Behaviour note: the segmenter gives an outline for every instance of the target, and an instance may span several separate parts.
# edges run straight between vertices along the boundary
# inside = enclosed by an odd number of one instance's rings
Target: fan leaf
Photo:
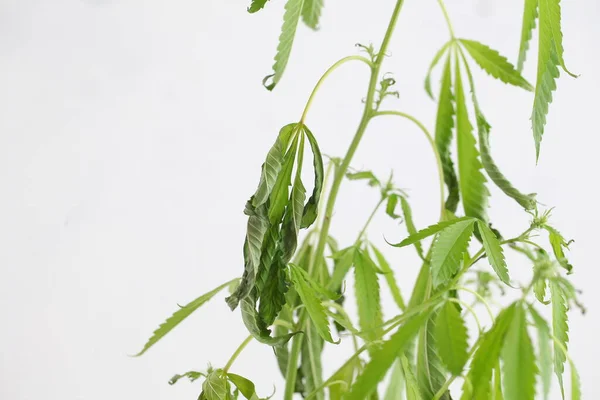
[[[530,305],[529,308],[530,314],[536,327],[538,340],[537,339],[538,349],[538,364],[542,386],[542,394],[545,400],[549,399],[549,395],[551,386],[552,372],[553,358],[551,344],[551,338],[549,326],[542,316],[536,311],[534,307]]]
[[[507,266],[503,251],[500,242],[494,233],[485,222],[478,221],[477,225],[482,238],[485,253],[493,269],[501,280],[508,285],[510,282]]]
[[[302,8],[302,18],[304,23],[309,27],[314,30],[318,30],[319,27],[319,23],[323,6],[323,0],[304,0],[304,4]]]
[[[519,53],[517,65],[517,71],[522,72],[526,58],[526,54],[529,48],[529,42],[532,36],[532,31],[534,30],[538,14],[537,12],[538,0],[524,0],[524,7],[522,27]]]
[[[569,338],[568,334],[569,330],[568,326],[567,305],[566,297],[561,286],[556,281],[550,281],[550,289],[552,305],[552,319],[553,335],[567,350]],[[564,385],[563,381],[564,367],[566,360],[566,356],[562,348],[555,343],[554,346],[554,368],[560,387],[563,398],[564,400]]]
[[[439,355],[449,371],[456,376],[460,375],[465,364],[468,358],[468,336],[465,322],[455,304],[448,301],[441,308],[436,318],[435,329],[435,337]]]
[[[463,259],[463,255],[466,251],[470,240],[474,230],[474,219],[466,219],[459,222],[454,223],[440,232],[433,244],[431,260],[431,272],[434,286],[438,286],[447,282],[458,270]]]
[[[474,222],[475,220],[469,217],[464,217],[446,221],[440,222],[434,225],[432,225],[417,232],[412,234],[407,238],[396,244],[391,244],[391,246],[396,247],[403,247],[419,242],[424,239],[430,236],[434,235],[447,228],[455,224],[467,221]]]
[[[376,271],[376,266],[365,251],[358,249],[355,253],[354,265],[355,277],[355,294],[357,303],[360,330],[366,331],[365,336],[370,341],[376,340],[381,338],[383,321],[380,298],[380,288]]]

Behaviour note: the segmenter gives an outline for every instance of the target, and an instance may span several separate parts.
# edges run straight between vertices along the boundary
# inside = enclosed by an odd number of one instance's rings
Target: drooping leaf
[[[454,98],[452,91],[451,64],[451,58],[448,57],[443,71],[436,119],[435,138],[436,145],[442,164],[445,183],[448,189],[448,196],[445,205],[446,209],[454,213],[456,211],[460,197],[458,181],[451,155],[451,146],[455,112],[453,104]]]
[[[474,219],[465,219],[449,226],[440,232],[433,243],[431,261],[431,272],[433,280],[433,285],[436,287],[447,282],[459,269],[474,230]]]
[[[360,330],[366,331],[365,335],[367,339],[373,341],[381,338],[381,334],[383,322],[380,299],[380,288],[376,271],[373,262],[365,251],[358,249],[355,253],[354,267],[355,273],[355,294],[357,302]]]
[[[259,272],[262,255],[262,249],[264,241],[270,226],[267,214],[267,205],[264,204],[256,208],[252,207],[252,200],[249,200],[244,211],[248,218],[246,237],[243,248],[245,265],[241,282],[234,292],[225,300],[232,311],[234,310],[242,299],[246,297],[254,287],[257,275]]]
[[[273,348],[281,374],[285,377],[287,372],[287,365],[289,361],[289,351],[287,343],[285,343],[277,346],[273,346]],[[280,312],[278,319],[288,323],[292,326],[293,320],[292,312],[290,307],[287,303]],[[274,333],[275,337],[284,336],[290,333],[288,327],[282,324],[278,324],[274,326]]]
[[[367,180],[369,185],[369,186],[374,187],[379,186],[382,184],[381,183],[377,177],[376,177],[372,171],[360,171],[356,172],[347,172],[346,177],[350,180]]]
[[[375,389],[378,383],[384,378],[387,371],[392,365],[396,358],[415,336],[422,325],[429,316],[430,312],[423,312],[410,319],[403,325],[399,328],[395,334],[391,336],[389,340],[385,341],[382,346],[372,353],[371,360],[356,380],[346,398],[346,400],[365,400]]]
[[[254,13],[262,9],[267,4],[265,3],[269,0],[252,0],[251,4],[248,9],[248,12],[253,13]]]
[[[290,273],[290,277],[294,285],[294,287],[301,299],[309,316],[313,323],[316,330],[323,339],[331,343],[334,343],[330,332],[328,320],[321,302],[310,285],[305,279],[305,275],[300,272],[298,267],[297,267],[292,264],[289,269]]]
[[[402,364],[400,358],[398,358],[394,363],[389,375],[389,382],[383,400],[405,400],[404,391],[405,382],[404,375]]]
[[[304,132],[309,142],[313,156],[314,182],[314,186],[313,191],[309,199],[304,208],[302,220],[301,224],[301,228],[306,228],[312,225],[316,219],[320,199],[323,187],[324,175],[323,161],[321,152],[315,137],[309,129],[305,125]]]
[[[564,71],[574,78],[578,76],[572,73],[566,68],[564,58],[564,49],[562,41],[563,37],[561,27],[561,6],[560,4],[561,0],[540,0],[540,21],[542,19],[542,8],[541,3],[544,2],[544,16],[548,26],[550,29],[551,38],[554,44],[556,50],[556,54],[560,65]],[[541,35],[542,23],[540,22],[540,33]]]
[[[286,343],[296,334],[301,332],[297,332],[287,333],[283,335],[272,337],[270,336],[271,332],[263,323],[256,309],[256,299],[254,293],[251,293],[240,301],[240,308],[242,316],[242,319],[246,327],[255,339],[261,343],[273,346],[279,346]]]
[[[567,270],[568,273],[572,272],[573,266],[569,262],[564,252],[565,249],[568,249],[569,243],[562,235],[559,231],[547,225],[543,226],[549,233],[549,240],[555,256],[560,265]]]
[[[275,61],[273,67],[273,74],[266,77],[263,81],[263,83],[268,90],[272,90],[277,85],[281,78],[287,65],[291,52],[296,32],[302,13],[304,2],[306,0],[287,0],[285,7],[284,20],[275,57]],[[270,84],[266,82],[270,80]]]
[[[218,369],[211,372],[207,377],[202,386],[203,390],[203,394],[206,400],[219,400],[228,399],[230,394],[229,385],[228,381],[222,369]]]
[[[302,10],[302,18],[304,23],[313,30],[317,30],[319,26],[319,22],[323,6],[323,0],[304,0],[304,4]]]
[[[522,72],[526,58],[526,54],[529,48],[529,41],[531,40],[532,32],[535,27],[537,16],[538,16],[537,11],[538,0],[524,0],[524,8],[521,35],[519,54],[517,65],[517,71]]]
[[[434,98],[431,87],[431,74],[433,70],[443,56],[446,52],[452,42],[453,41],[448,41],[441,47],[435,55],[430,65],[426,76],[425,83],[425,89],[430,98],[433,100]]]
[[[321,355],[323,347],[323,339],[320,337],[312,323],[308,322],[305,327],[305,339],[303,342],[301,356],[302,357],[301,370],[304,377],[305,387],[305,391],[309,394],[321,386],[323,382],[322,373],[322,368]],[[314,398],[318,400],[324,400],[324,394],[322,390],[317,391]]]
[[[279,313],[286,301],[285,295],[288,290],[288,283],[286,279],[285,264],[282,264],[280,260],[279,260],[272,265],[271,265],[265,285],[260,294],[259,314],[264,324],[267,326],[271,325]]]
[[[394,193],[392,193],[387,197],[386,210],[386,214],[389,216],[393,219],[397,219],[401,217],[400,215],[396,214],[396,209],[398,202],[398,200],[400,196]]]
[[[448,301],[442,306],[437,315],[435,326],[434,335],[440,357],[450,372],[457,376],[461,374],[462,370],[468,359],[468,336],[466,326],[461,314],[454,303]]]
[[[207,376],[203,373],[196,371],[189,371],[182,374],[177,374],[172,377],[169,381],[169,385],[173,385],[177,383],[180,379],[184,378],[188,378],[191,382],[193,382],[201,377],[205,377]]]
[[[437,315],[433,314],[425,323],[422,327],[419,333],[419,340],[417,350],[417,380],[420,393],[423,399],[431,399],[440,390],[445,382],[445,369],[439,355],[439,346],[436,340],[435,333],[436,329]],[[450,400],[449,392],[442,394],[441,400]]]
[[[289,261],[292,257],[296,250],[298,241],[298,236],[302,221],[306,191],[301,179],[301,175],[303,163],[304,143],[304,137],[301,137],[298,149],[298,157],[296,165],[296,174],[289,201],[284,214],[282,226],[282,258],[284,262]]]
[[[400,198],[402,211],[405,224],[409,235],[413,235],[417,233],[417,230],[413,220],[412,211],[409,202],[405,198],[401,196]],[[418,254],[421,259],[425,259],[424,258],[423,250],[420,241],[416,241],[414,245]]]
[[[394,300],[400,309],[403,310],[406,308],[405,304],[404,299],[398,286],[393,272],[387,261],[381,252],[371,243],[371,247],[376,258],[379,268],[384,272],[384,276],[387,282],[391,292]]]
[[[481,235],[486,255],[492,267],[498,276],[504,283],[508,284],[510,283],[510,279],[503,250],[498,239],[494,233],[485,222],[477,221],[478,228]]]
[[[495,50],[479,42],[460,38],[460,42],[468,52],[476,63],[486,72],[495,78],[500,80],[505,83],[521,87],[529,91],[533,91],[532,85],[524,79],[521,75],[509,61]]]
[[[272,191],[270,197],[268,216],[270,223],[274,225],[280,222],[284,215],[284,213],[289,201],[289,189],[292,183],[292,174],[296,157],[299,142],[298,135],[296,135],[290,147],[285,154],[282,167]]]
[[[569,338],[568,333],[569,329],[568,327],[567,304],[566,298],[561,286],[554,281],[550,281],[550,289],[552,304],[552,319],[553,335],[567,350]],[[566,360],[566,356],[562,348],[555,343],[554,346],[554,367],[555,373],[558,379],[562,395],[564,399],[564,385],[563,381],[564,367]]]
[[[482,164],[488,175],[495,184],[500,189],[508,196],[512,198],[526,210],[533,210],[536,206],[535,193],[531,194],[524,194],[515,187],[511,183],[500,170],[493,158],[491,154],[490,137],[491,126],[486,119],[480,107],[477,99],[474,81],[469,65],[465,57],[463,56],[463,64],[466,70],[471,89],[472,99],[475,111],[478,132],[479,146]]]
[[[186,318],[222,290],[227,287],[233,282],[239,280],[237,278],[223,284],[211,291],[201,296],[184,306],[180,308],[154,331],[152,336],[148,340],[141,351],[135,355],[136,357],[142,355],[151,347],[155,344]]]
[[[487,202],[489,193],[485,185],[486,180],[481,171],[483,167],[480,161],[475,139],[472,133],[473,128],[470,122],[464,94],[460,70],[457,59],[455,83],[457,136],[458,160],[459,182],[464,211],[467,216],[474,217],[487,222]]]
[[[227,377],[231,383],[233,383],[246,399],[251,400],[260,400],[256,392],[255,386],[253,382],[246,378],[236,374],[228,373]]]
[[[259,185],[252,199],[252,204],[255,208],[265,203],[268,199],[275,185],[278,176],[281,170],[285,151],[286,151],[291,137],[295,129],[297,124],[293,123],[287,125],[282,128],[274,144],[269,151],[265,161],[262,166],[262,170]]]
[[[475,400],[487,398],[488,393],[492,376],[492,372],[499,359],[505,336],[512,322],[515,313],[516,305],[513,303],[498,315],[492,328],[484,334],[471,362],[469,373],[462,390],[466,392],[467,386],[472,387],[468,391],[472,394],[467,400]]]
[[[428,227],[421,230],[416,233],[412,234],[407,238],[396,244],[391,244],[392,246],[397,247],[404,247],[420,241],[430,236],[434,235],[447,228],[455,224],[460,223],[467,221],[474,223],[475,219],[468,217],[459,218],[447,221],[443,221],[436,224]]]
[[[503,393],[506,400],[533,400],[535,397],[535,389],[537,370],[535,357],[531,340],[528,333],[525,312],[522,305],[518,304],[515,308],[514,314],[507,331],[502,350],[503,368],[503,379],[504,389]]]
[[[542,316],[536,311],[534,307],[530,305],[529,310],[536,328],[538,340],[537,339],[538,351],[538,365],[540,373],[542,385],[542,394],[545,400],[549,399],[550,387],[551,389],[552,370],[553,358],[551,344],[551,339],[549,326]]]

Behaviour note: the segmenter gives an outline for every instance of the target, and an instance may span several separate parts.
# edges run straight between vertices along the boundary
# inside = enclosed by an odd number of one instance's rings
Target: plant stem
[[[449,15],[444,3],[443,0],[438,0],[438,4],[439,4],[441,9],[452,39],[455,39],[455,35],[451,21],[449,17]]]
[[[439,179],[440,193],[440,203],[441,207],[440,216],[440,220],[443,220],[445,215],[445,202],[444,183],[443,166],[439,152],[437,146],[433,137],[424,125],[424,124],[414,117],[408,114],[398,111],[383,111],[377,112],[373,116],[393,115],[408,119],[418,126],[422,131],[425,135],[430,145],[436,159],[437,166]]]
[[[229,360],[223,369],[223,373],[227,373],[230,368],[237,358],[248,344],[252,341],[253,337],[252,335],[249,335],[239,346],[230,358]]]
[[[307,114],[318,91],[322,85],[329,75],[335,71],[339,67],[347,62],[355,60],[365,62],[370,68],[374,68],[372,62],[363,56],[353,55],[341,59],[335,63],[324,73],[315,86],[309,97],[300,120],[299,123],[303,124],[306,118]]]
[[[336,171],[330,192],[325,211],[323,223],[315,251],[317,255],[323,255],[329,232],[333,211],[338,193],[343,179],[373,114],[373,102],[382,63],[398,19],[399,15],[405,0],[397,0],[395,7],[393,12],[378,54],[372,67],[364,110],[358,127],[354,137],[338,170]],[[288,368],[286,376],[286,386],[284,394],[284,400],[292,400],[297,378],[296,370],[299,354],[301,350],[304,335],[295,335],[293,339],[289,357]],[[314,276],[314,263],[310,268],[308,272],[310,276]],[[300,317],[299,326],[303,326],[303,319],[306,317],[304,312]]]
[[[358,245],[361,239],[364,235],[365,234],[367,229],[378,210],[385,200],[386,199],[382,197],[376,205],[375,207],[369,216],[367,220],[356,239],[355,244],[356,245]]]

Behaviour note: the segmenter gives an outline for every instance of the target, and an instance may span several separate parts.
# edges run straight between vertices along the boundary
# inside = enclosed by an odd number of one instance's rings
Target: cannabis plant
[[[380,46],[358,45],[357,53],[335,62],[316,84],[298,121],[282,126],[264,160],[256,189],[245,205],[247,233],[242,247],[244,261],[242,277],[225,283],[180,308],[157,329],[140,352],[140,356],[206,302],[226,288],[230,293],[225,302],[232,311],[238,309],[249,334],[225,366],[173,376],[171,384],[183,377],[202,382],[199,400],[260,399],[250,378],[233,373],[233,363],[251,340],[271,347],[286,384],[272,395],[287,400],[300,396],[306,399],[377,399],[385,393],[385,399],[491,399],[524,400],[548,398],[554,379],[564,397],[581,398],[578,374],[568,352],[568,309],[578,305],[577,291],[567,277],[574,271],[565,254],[570,242],[550,223],[550,213],[534,196],[515,188],[494,161],[490,140],[491,126],[478,99],[472,68],[480,68],[495,79],[533,93],[531,121],[537,157],[559,71],[569,74],[563,55],[560,0],[524,0],[521,35],[516,66],[491,47],[476,40],[458,37],[442,0],[437,1],[448,26],[449,38],[434,56],[423,84],[426,93],[437,105],[437,117],[429,125],[404,112],[385,108],[386,99],[397,95],[393,76],[381,72],[404,1],[397,0]],[[438,223],[422,228],[413,220],[409,198],[391,179],[382,179],[370,171],[351,169],[351,161],[372,119],[392,117],[410,120],[429,142],[437,164],[440,198]],[[370,73],[361,120],[344,157],[324,157],[318,143],[319,129],[310,130],[306,119],[319,88],[335,70],[349,62],[363,63]],[[345,180],[360,180],[379,191],[380,198],[354,242],[341,245],[329,234],[340,187]],[[273,90],[283,77],[299,24],[318,29],[323,0],[287,0],[272,74],[262,80],[267,90]],[[521,234],[509,238],[493,227],[487,212],[491,184],[520,205],[529,216]],[[365,235],[372,217],[380,211],[403,223],[406,239],[378,249]],[[386,260],[386,252],[416,251],[422,263],[410,297],[405,298],[397,284],[398,270]],[[322,376],[323,347],[336,345],[343,340],[350,340],[355,349],[331,376]],[[531,271],[529,283],[522,285],[513,280],[505,258],[505,251],[518,252]],[[532,33],[538,25],[537,72],[534,86],[522,74]],[[388,286],[398,310],[396,316],[383,316],[380,295],[383,286]],[[345,282],[352,274],[358,317],[345,311],[349,302]],[[497,296],[512,291],[518,300],[500,308]],[[248,11],[253,14],[268,6],[267,0],[253,0]],[[486,328],[479,320],[481,309],[494,321]],[[470,336],[467,324],[478,327]],[[543,316],[550,307],[551,322]]]

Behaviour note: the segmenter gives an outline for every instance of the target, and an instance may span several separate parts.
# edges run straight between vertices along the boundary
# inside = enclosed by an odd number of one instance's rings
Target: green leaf
[[[447,57],[442,77],[436,120],[435,137],[436,146],[442,162],[444,180],[449,192],[445,207],[452,212],[456,212],[459,200],[459,188],[458,181],[451,155],[451,146],[453,134],[454,120],[455,111],[453,104],[454,98],[452,92],[451,63],[451,58]]]
[[[246,297],[254,287],[257,275],[259,272],[262,255],[262,249],[264,241],[270,226],[267,216],[266,203],[255,209],[252,205],[252,200],[248,200],[244,212],[249,216],[247,226],[246,238],[244,244],[244,262],[245,260],[244,272],[240,284],[230,296],[225,299],[231,310],[234,310],[242,299]]]
[[[437,65],[442,57],[446,52],[452,42],[453,41],[448,41],[441,47],[435,55],[430,65],[426,76],[425,83],[425,89],[430,98],[434,101],[434,98],[431,87],[431,74],[436,65]]]
[[[291,52],[298,24],[299,23],[303,8],[304,0],[287,0],[285,7],[284,20],[275,57],[275,62],[273,66],[273,74],[264,78],[263,83],[268,90],[272,90],[277,85],[281,78],[287,65]],[[267,83],[270,79],[272,83]]]
[[[504,397],[502,389],[502,378],[501,373],[500,364],[498,361],[498,363],[494,369],[494,380],[493,384],[494,386],[492,390],[493,390],[493,395],[492,399],[495,400],[504,400]]]
[[[260,400],[256,393],[255,387],[254,383],[246,378],[236,374],[228,373],[227,376],[230,382],[234,384],[246,399],[251,400]]]
[[[555,256],[560,265],[568,271],[569,273],[572,272],[573,266],[569,262],[564,252],[564,248],[568,250],[569,243],[562,235],[559,231],[545,224],[544,227],[549,233],[549,240]]]
[[[420,331],[417,353],[417,380],[420,393],[424,399],[431,399],[441,389],[446,380],[445,375],[445,370],[439,355],[439,347],[436,341],[435,333],[437,317],[434,313],[427,321]],[[442,395],[441,400],[451,400],[448,391]]]
[[[329,400],[342,400],[344,395],[347,393],[351,386],[356,370],[360,369],[360,361],[357,357],[349,362],[344,364],[328,381],[335,382],[339,382],[336,384],[331,384],[329,387]]]
[[[413,221],[412,212],[410,205],[404,197],[400,197],[401,205],[402,210],[405,223],[409,235],[413,235],[417,233],[417,230]],[[424,259],[423,249],[420,241],[416,241],[414,245],[420,258]]]
[[[569,338],[568,333],[569,329],[568,327],[567,304],[566,298],[562,288],[556,281],[550,281],[550,289],[552,304],[552,319],[553,335],[567,350]],[[564,400],[564,385],[563,381],[564,365],[566,361],[566,356],[560,346],[555,343],[554,346],[554,367],[555,373],[558,379],[562,395]]]
[[[409,237],[396,244],[390,244],[391,246],[396,247],[403,247],[419,242],[424,239],[430,236],[434,235],[451,226],[455,224],[467,221],[473,223],[476,221],[470,217],[463,217],[447,221],[443,221],[425,228],[418,232],[410,235]]]
[[[371,360],[354,383],[350,392],[347,396],[345,400],[365,400],[376,388],[378,383],[384,378],[387,371],[392,365],[394,361],[415,336],[422,325],[429,316],[431,312],[423,312],[416,316],[411,318],[403,325],[379,348],[372,354]]]
[[[319,22],[323,6],[323,0],[304,0],[304,4],[302,10],[302,18],[305,24],[313,30],[317,30],[319,26]]]
[[[317,332],[313,324],[307,322],[305,332],[306,335],[302,345],[302,351],[301,355],[302,359],[301,367],[302,373],[305,378],[305,391],[309,393],[313,392],[315,389],[320,388],[323,382],[322,375],[322,368],[321,355],[323,347],[323,341]],[[317,391],[315,397],[318,400],[324,400],[323,391]]]
[[[135,355],[136,357],[140,356],[161,339],[186,318],[222,290],[227,287],[233,282],[238,280],[237,278],[223,284],[211,291],[201,296],[179,309],[153,332],[153,335],[148,340],[141,351]]]
[[[521,75],[509,61],[495,50],[479,42],[460,38],[460,42],[469,53],[473,59],[482,69],[495,78],[500,80],[505,83],[520,87],[530,91],[534,91],[532,85],[524,79]]]
[[[577,77],[577,75],[573,74],[566,68],[564,58],[564,49],[562,41],[563,37],[561,29],[561,9],[560,0],[540,0],[540,34],[542,27],[541,17],[542,11],[541,12],[542,7],[541,3],[544,3],[544,18],[549,26],[551,34],[551,38],[554,44],[559,63],[564,71],[573,77]]]
[[[431,272],[434,286],[436,287],[447,282],[459,269],[474,230],[474,219],[466,219],[455,223],[442,230],[433,243],[431,262]]]
[[[504,395],[506,400],[531,400],[535,398],[535,389],[537,370],[532,343],[527,330],[527,323],[524,309],[520,303],[515,308],[514,314],[507,331],[502,350]]]
[[[191,382],[193,382],[201,377],[205,377],[207,376],[203,373],[196,371],[189,371],[182,374],[177,374],[172,377],[169,381],[169,385],[173,385],[177,383],[180,379],[184,378],[188,378]]]
[[[581,384],[579,375],[573,362],[570,363],[571,381],[571,400],[580,400],[581,398]]]
[[[384,396],[384,400],[404,400],[404,390],[405,382],[403,369],[401,360],[399,358],[395,361],[389,376],[389,383]]]
[[[281,128],[280,132],[274,144],[271,148],[262,167],[262,171],[258,188],[252,199],[252,204],[255,208],[265,203],[268,199],[274,187],[281,169],[284,158],[284,154],[287,149],[291,137],[298,124],[292,123]]]
[[[498,276],[505,284],[510,284],[510,279],[503,251],[500,242],[494,233],[487,224],[481,221],[476,222],[483,241],[485,253],[491,265]]]
[[[538,16],[537,11],[538,0],[524,0],[524,6],[523,19],[521,35],[519,54],[517,65],[517,71],[522,72],[526,58],[526,54],[529,48],[529,42],[532,36],[532,32],[535,28],[536,20]]]
[[[406,379],[406,384],[407,400],[423,400],[419,391],[417,380],[408,359],[406,355],[402,355],[401,358],[402,366],[404,375]]]
[[[334,267],[332,276],[328,286],[329,289],[338,292],[342,289],[341,288],[342,284],[348,272],[354,263],[355,255],[357,248],[354,246],[350,246],[335,253],[331,256],[334,260]]]
[[[253,13],[254,13],[262,9],[267,4],[265,3],[269,0],[252,0],[251,4],[248,9],[248,12]]]
[[[381,338],[383,321],[380,299],[380,288],[375,267],[373,262],[365,251],[358,249],[355,253],[354,265],[355,275],[355,295],[357,300],[357,304],[359,320],[359,326],[362,331],[366,331],[365,336],[370,341],[376,340]]]
[[[461,374],[464,366],[468,359],[468,336],[465,323],[458,309],[454,303],[447,301],[441,308],[436,318],[434,335],[440,357],[448,369],[452,374],[457,376]]]
[[[371,247],[376,258],[379,268],[384,272],[384,276],[387,282],[394,300],[400,309],[404,310],[406,307],[404,299],[398,286],[393,272],[389,264],[381,252],[371,243]]]
[[[270,223],[274,225],[280,222],[284,215],[285,210],[289,200],[289,188],[292,182],[291,178],[298,149],[299,140],[297,135],[294,139],[291,146],[287,151],[284,157],[283,165],[270,196],[269,209],[268,215]]]
[[[560,58],[558,54],[558,48],[562,48],[562,44],[555,42],[554,32],[556,31],[556,23],[559,25],[558,32],[560,32],[560,9],[559,0],[539,0],[539,38],[538,55],[537,78],[534,101],[532,116],[531,117],[536,148],[536,158],[539,158],[540,145],[545,128],[549,105],[552,101],[552,93],[556,88],[556,80],[559,76],[559,71],[558,66],[560,62]],[[556,13],[558,9],[558,22]]]
[[[316,219],[318,210],[319,203],[322,191],[324,178],[324,172],[322,155],[316,139],[310,130],[304,125],[304,132],[310,144],[313,156],[314,182],[313,192],[304,208],[301,226],[301,228],[306,228],[312,225]]]
[[[350,180],[367,180],[370,187],[380,186],[381,184],[379,180],[374,174],[372,171],[359,171],[357,172],[350,172],[346,174],[346,177]]]
[[[469,65],[462,51],[461,54],[470,85],[473,103],[475,111],[477,123],[479,144],[482,164],[488,175],[495,184],[499,188],[508,196],[512,198],[526,210],[534,210],[536,206],[535,193],[531,194],[523,194],[516,188],[512,184],[499,169],[494,160],[491,154],[490,137],[491,126],[487,121],[480,107],[477,99],[474,81]]]
[[[206,400],[221,400],[228,399],[230,395],[229,386],[226,376],[220,368],[211,372],[203,383],[202,387],[203,389],[203,394]]]
[[[286,279],[285,264],[281,263],[281,260],[278,260],[270,267],[266,282],[260,294],[259,314],[264,324],[267,326],[271,325],[279,313],[286,301],[285,295],[288,290],[288,283]]]
[[[395,213],[396,208],[398,203],[399,195],[393,193],[389,195],[388,195],[387,199],[386,210],[386,214],[392,218],[393,219],[397,219],[401,217],[401,216]]]
[[[468,380],[465,381],[464,392],[470,385],[472,388],[472,394],[468,399],[476,400],[486,398],[489,390],[492,376],[492,372],[498,361],[505,337],[515,314],[516,304],[513,303],[498,315],[492,328],[483,335],[478,348],[473,357],[468,375]]]
[[[459,182],[465,213],[468,216],[477,218],[483,221],[487,221],[487,215],[486,210],[489,193],[485,185],[486,180],[481,171],[483,166],[480,161],[475,139],[472,133],[473,128],[469,120],[468,111],[466,105],[460,70],[457,61],[455,82],[456,94],[456,105],[457,136],[458,158]]]
[[[259,315],[256,309],[256,299],[254,293],[251,293],[240,301],[240,307],[242,315],[242,319],[246,327],[255,339],[261,343],[273,346],[279,346],[286,343],[296,334],[301,332],[295,332],[273,337],[270,336],[270,330],[266,328]]]
[[[296,168],[296,174],[290,197],[288,206],[286,208],[282,225],[282,243],[281,247],[283,252],[282,259],[286,263],[291,259],[296,250],[298,241],[298,236],[302,221],[306,191],[301,179],[301,174],[303,162],[304,142],[304,138],[301,138],[298,150],[298,158]]]
[[[323,306],[320,301],[316,296],[310,284],[305,279],[305,275],[300,272],[299,268],[291,264],[289,269],[290,273],[290,277],[299,296],[305,308],[314,324],[315,329],[323,339],[331,343],[335,343],[332,339],[326,314]]]
[[[551,346],[551,339],[550,330],[547,323],[541,315],[536,311],[534,307],[530,305],[529,308],[530,314],[536,327],[538,338],[537,342],[538,348],[538,365],[540,372],[542,387],[542,394],[545,400],[548,400],[551,387],[552,371],[553,358]]]

